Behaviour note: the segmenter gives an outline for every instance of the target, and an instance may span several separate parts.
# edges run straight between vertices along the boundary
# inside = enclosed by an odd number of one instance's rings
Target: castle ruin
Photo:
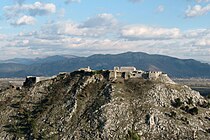
[[[141,78],[155,80],[161,76],[167,77],[167,74],[164,73],[160,71],[149,71],[145,72],[141,70],[137,70],[136,68],[132,66],[133,67],[128,67],[122,66],[124,67],[114,67],[114,69],[112,70],[110,70],[109,79],[113,79],[122,78],[126,79],[133,78]]]
[[[119,67],[115,66],[113,70],[108,70],[109,72],[109,79],[111,80],[115,80],[119,78],[127,79],[132,78],[140,78],[154,80],[158,79],[160,77],[165,78],[163,77],[168,78],[167,74],[160,71],[146,71],[146,72],[142,70],[137,70],[135,67],[131,66],[125,66]],[[27,76],[25,82],[23,84],[24,87],[30,87],[39,82],[45,80],[51,79],[56,76],[50,77],[41,77],[31,76]],[[92,70],[89,66],[86,68],[82,68],[78,69],[78,71],[91,72],[96,72],[96,70]],[[59,75],[71,74],[69,72],[60,72]],[[104,69],[103,71],[105,71]]]
[[[87,68],[81,68],[77,70],[80,71],[91,72],[92,71],[89,65]]]
[[[51,79],[51,77],[43,77],[31,76],[27,76],[24,83],[23,84],[24,87],[30,87],[39,82],[45,80]]]

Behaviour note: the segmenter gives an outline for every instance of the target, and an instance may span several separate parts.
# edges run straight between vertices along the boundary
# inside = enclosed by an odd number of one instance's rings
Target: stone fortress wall
[[[160,71],[148,71],[146,72],[142,70],[137,70],[135,67],[131,66],[125,66],[119,67],[115,66],[113,70],[109,70],[109,79],[112,80],[119,78],[127,79],[132,78],[141,78],[154,80],[160,77],[168,77],[167,74]],[[45,80],[51,79],[55,77],[56,76],[50,77],[43,77],[31,76],[27,76],[23,85],[23,86],[28,87],[30,87],[39,82]],[[77,70],[79,71],[89,72],[93,72],[96,70],[92,70],[89,66],[86,68],[81,68]],[[59,75],[68,74],[70,73],[68,72],[60,72]]]
[[[142,70],[138,70],[134,67],[133,66],[131,67],[114,67],[114,69],[112,70],[110,70],[109,78],[111,79],[122,78],[128,79],[129,78],[139,78],[150,79],[154,79],[154,80],[160,77],[161,76],[167,77],[167,74],[160,71],[149,71],[145,72]]]

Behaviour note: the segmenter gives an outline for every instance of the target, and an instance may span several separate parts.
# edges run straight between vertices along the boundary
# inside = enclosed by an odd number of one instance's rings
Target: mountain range
[[[181,59],[173,57],[161,55],[142,53],[144,52],[125,52],[127,53],[115,54],[97,54],[86,57],[79,57],[72,55],[65,56],[61,56],[57,55],[44,58],[29,59],[19,58],[1,61],[0,62],[0,77],[24,77],[29,75],[40,76],[49,76],[56,75],[60,72],[71,72],[80,68],[89,66],[93,69],[99,70],[102,69],[113,69],[114,66],[134,66],[139,69],[146,71],[162,71],[166,73],[171,77],[178,78],[192,78],[190,77],[199,78],[210,78],[210,65],[206,63],[202,63],[198,61],[191,59]]]

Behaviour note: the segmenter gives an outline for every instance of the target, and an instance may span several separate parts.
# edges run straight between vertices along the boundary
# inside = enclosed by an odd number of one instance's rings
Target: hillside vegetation
[[[12,88],[5,90],[0,93],[0,139],[8,140],[15,139],[27,140],[34,139],[42,139],[95,140],[105,140],[109,139],[122,140],[153,140],[186,139],[190,140],[195,139],[210,139],[210,106],[209,101],[205,99],[197,92],[190,89],[189,87],[176,84],[167,84],[158,80],[147,80],[139,78],[126,80],[120,79],[113,81],[108,81],[107,72],[98,73],[84,72],[72,72],[74,73],[60,75],[50,80],[42,81],[29,88],[18,89]]]

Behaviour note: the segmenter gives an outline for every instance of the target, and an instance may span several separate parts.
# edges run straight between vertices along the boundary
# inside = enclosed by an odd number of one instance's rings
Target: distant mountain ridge
[[[125,52],[127,53],[115,54],[98,54],[92,55],[88,57],[72,57],[68,58],[63,56],[52,56],[30,64],[21,64],[20,66],[16,64],[17,68],[13,68],[17,71],[7,71],[2,71],[4,66],[0,65],[0,77],[24,77],[28,75],[47,76],[55,75],[61,72],[70,72],[76,70],[80,68],[89,66],[93,69],[113,69],[114,66],[135,66],[137,69],[141,69],[145,71],[152,70],[157,70],[161,71],[166,72],[169,76],[179,78],[189,78],[193,77],[206,78],[210,78],[210,65],[206,63],[202,63],[198,61],[191,59],[180,59],[168,56],[143,53],[144,52]],[[10,63],[6,65],[13,65],[14,67],[14,63]]]
[[[36,63],[48,63],[52,62],[61,61],[72,58],[76,58],[78,56],[70,55],[63,55],[65,56],[58,55],[54,55],[56,56],[51,56],[43,58],[37,58],[33,59],[29,58],[17,58],[11,59],[0,61],[0,63],[12,63],[19,64],[30,65]]]

